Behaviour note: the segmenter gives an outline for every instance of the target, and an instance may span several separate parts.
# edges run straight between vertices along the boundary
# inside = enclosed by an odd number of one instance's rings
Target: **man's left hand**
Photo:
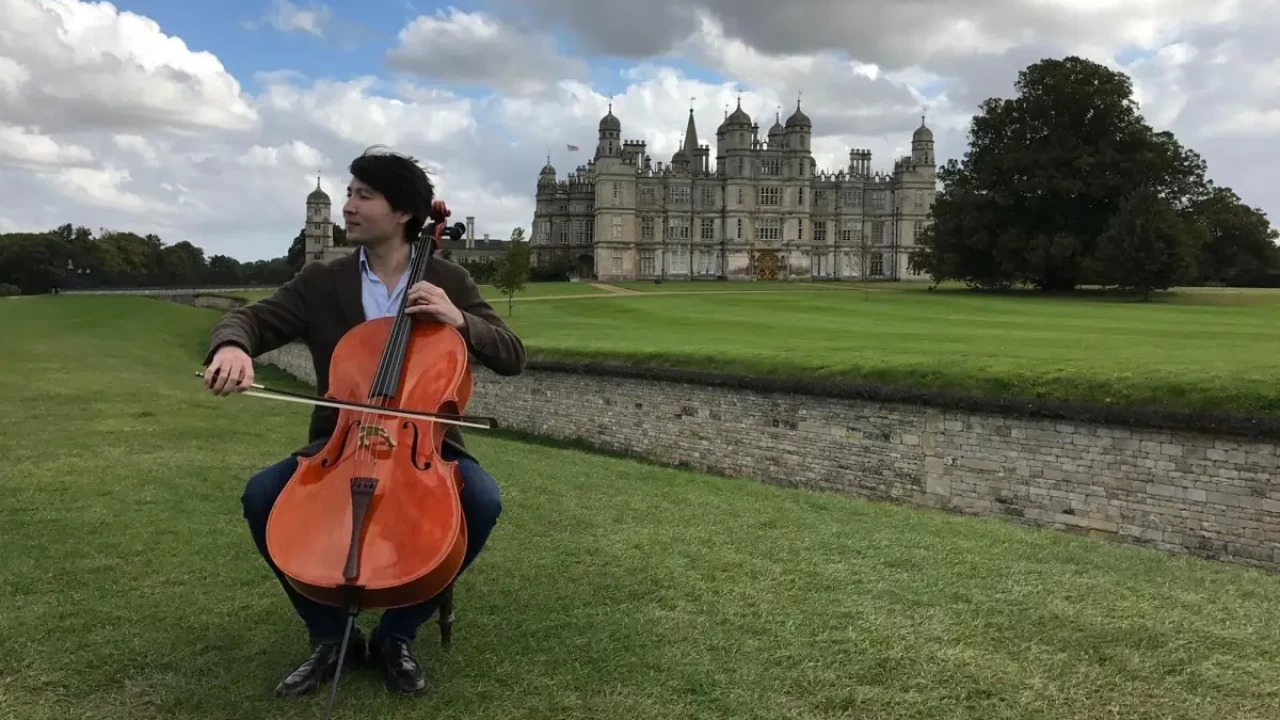
[[[416,316],[420,319],[431,318],[460,330],[465,326],[466,321],[462,313],[453,303],[442,288],[425,281],[420,281],[411,286],[407,292],[406,313]]]

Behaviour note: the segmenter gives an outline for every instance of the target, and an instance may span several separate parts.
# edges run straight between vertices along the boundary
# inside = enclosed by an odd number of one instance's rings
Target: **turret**
[[[745,166],[741,172],[738,168],[738,161],[732,158],[743,158],[750,153],[754,136],[752,118],[741,108],[741,99],[739,98],[737,108],[727,116],[717,131],[717,167],[720,174],[726,177],[745,177],[749,174]]]
[[[796,110],[788,119],[785,126],[786,148],[792,151],[809,151],[812,132],[812,122],[801,110],[799,100],[797,100]]]
[[[925,116],[922,115],[921,126],[914,132],[912,142],[912,164],[920,166],[931,166],[935,165],[934,152],[934,140],[932,132],[925,123]]]
[[[598,160],[605,157],[620,157],[622,144],[621,134],[622,130],[620,120],[612,112],[612,104],[610,101],[608,113],[600,119],[598,130],[598,143],[595,158]]]
[[[775,122],[768,132],[768,149],[776,151],[783,149],[784,145],[783,141],[785,130],[780,120],[780,113],[775,113]]]
[[[316,188],[306,197],[306,216],[304,234],[304,251],[306,259],[321,260],[325,249],[333,245],[333,239],[330,196],[322,190],[320,177],[318,174]]]

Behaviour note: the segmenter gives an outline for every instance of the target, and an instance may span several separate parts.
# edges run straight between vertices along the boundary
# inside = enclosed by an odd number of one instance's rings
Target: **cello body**
[[[443,460],[441,452],[446,427],[440,422],[396,416],[350,407],[340,409],[334,432],[318,454],[299,459],[298,466],[273,507],[266,526],[267,552],[295,589],[317,603],[346,608],[352,618],[360,608],[394,608],[430,600],[450,586],[460,569],[468,541],[459,493],[463,481],[456,462]],[[417,321],[404,311],[404,302],[395,317],[367,320],[351,328],[336,346],[331,362],[327,398],[347,403],[461,416],[472,395],[472,376],[465,339],[455,328],[441,323]],[[435,247],[418,252],[411,264],[409,286],[421,279]],[[439,201],[433,209],[437,237],[447,209]]]

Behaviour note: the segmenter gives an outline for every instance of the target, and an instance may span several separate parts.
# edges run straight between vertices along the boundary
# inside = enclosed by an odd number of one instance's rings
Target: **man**
[[[457,329],[466,340],[471,357],[503,376],[521,373],[526,359],[523,345],[480,294],[467,270],[435,254],[423,281],[406,288],[413,246],[426,222],[434,193],[430,180],[413,160],[395,154],[367,152],[351,162],[348,198],[343,210],[348,241],[358,246],[358,251],[330,263],[311,262],[269,298],[226,314],[214,327],[206,366],[206,386],[217,396],[246,390],[253,382],[252,358],[300,338],[310,347],[320,396],[327,392],[331,354],[339,340],[351,327],[365,320],[394,315],[407,292],[407,310],[417,321],[446,323]],[[346,617],[342,609],[315,603],[295,591],[267,554],[265,531],[270,510],[297,466],[297,458],[316,455],[335,431],[336,409],[316,407],[311,416],[308,445],[250,478],[242,497],[243,512],[256,546],[278,578],[310,635],[312,654],[276,686],[276,696],[304,695],[317,689],[334,675]],[[436,612],[436,598],[416,606],[386,610],[367,642],[361,631],[353,630],[347,658],[367,657],[380,666],[389,689],[412,693],[425,688],[425,678],[410,649],[418,628]],[[496,481],[467,453],[458,427],[449,425],[444,444],[444,459],[457,461],[465,482],[460,499],[468,531],[468,544],[462,567],[464,571],[480,552],[502,509]]]

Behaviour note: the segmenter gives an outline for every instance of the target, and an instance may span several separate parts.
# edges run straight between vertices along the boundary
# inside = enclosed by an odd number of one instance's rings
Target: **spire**
[[[693,108],[691,107],[689,112],[689,116],[683,148],[690,156],[698,149],[698,141]]]

